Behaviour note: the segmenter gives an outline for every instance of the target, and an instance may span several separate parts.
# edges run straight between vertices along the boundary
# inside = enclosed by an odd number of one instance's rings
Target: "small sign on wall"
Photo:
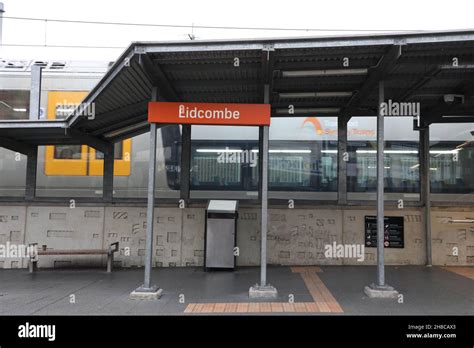
[[[396,216],[384,216],[384,248],[404,248],[404,217]],[[365,247],[377,247],[377,216],[365,216]]]

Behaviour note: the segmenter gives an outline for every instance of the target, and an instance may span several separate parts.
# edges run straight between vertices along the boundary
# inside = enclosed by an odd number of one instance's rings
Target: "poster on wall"
[[[404,217],[396,216],[384,216],[384,248],[404,248]],[[365,247],[377,247],[377,216],[365,216]]]

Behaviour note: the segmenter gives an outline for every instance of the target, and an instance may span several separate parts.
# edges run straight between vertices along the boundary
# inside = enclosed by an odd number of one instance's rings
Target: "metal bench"
[[[46,245],[45,245],[35,253],[30,253],[29,258],[29,262],[28,267],[30,273],[34,273],[37,269],[37,265],[39,256],[43,256],[62,255],[107,255],[107,271],[108,273],[112,272],[114,253],[119,250],[119,242],[111,243],[108,249],[80,249],[72,250],[56,249],[52,249],[48,250]],[[30,250],[37,247],[37,243],[30,243],[29,246]]]

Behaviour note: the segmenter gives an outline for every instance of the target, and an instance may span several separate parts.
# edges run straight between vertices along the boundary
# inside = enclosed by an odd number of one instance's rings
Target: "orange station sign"
[[[192,103],[170,102],[150,102],[148,105],[148,120],[150,123],[171,124],[217,125],[263,126],[264,125],[270,125],[270,121],[271,109],[270,104],[254,104],[224,103]]]

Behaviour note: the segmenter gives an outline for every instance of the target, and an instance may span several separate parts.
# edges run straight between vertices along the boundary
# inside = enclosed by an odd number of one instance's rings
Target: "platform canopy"
[[[64,121],[0,121],[0,145],[10,142],[17,145],[76,144],[83,143],[99,147],[149,131],[147,104],[150,100],[153,86],[158,88],[158,100],[167,101],[233,103],[263,103],[263,85],[270,85],[270,100],[273,117],[296,116],[335,116],[347,119],[353,116],[374,116],[378,113],[377,85],[380,80],[385,80],[385,99],[402,102],[419,102],[421,106],[422,124],[445,122],[474,122],[474,31],[456,32],[430,32],[364,36],[213,41],[135,42],[128,47],[85,99],[85,103]],[[91,119],[81,110],[91,103],[95,103],[95,118]],[[454,100],[444,100],[448,94]],[[295,113],[288,114],[291,107]]]

